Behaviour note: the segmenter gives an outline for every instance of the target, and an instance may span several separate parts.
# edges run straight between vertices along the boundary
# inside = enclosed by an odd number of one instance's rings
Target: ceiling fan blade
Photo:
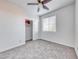
[[[41,3],[45,4],[53,0],[45,0]]]
[[[27,5],[38,5],[38,3],[27,3]]]
[[[49,10],[49,8],[47,6],[43,5],[43,8],[47,10]]]
[[[41,11],[40,10],[40,8],[38,6],[37,12]]]

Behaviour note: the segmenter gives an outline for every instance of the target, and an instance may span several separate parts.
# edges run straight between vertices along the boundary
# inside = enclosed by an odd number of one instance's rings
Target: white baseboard
[[[12,49],[25,44],[25,42],[21,42],[17,44],[6,48],[0,49],[0,53],[4,52],[8,50]]]

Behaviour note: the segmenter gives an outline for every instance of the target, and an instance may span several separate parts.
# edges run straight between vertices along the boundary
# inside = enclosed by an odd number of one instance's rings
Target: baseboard
[[[1,53],[5,52],[12,49],[20,46],[25,44],[25,42],[22,42],[20,43],[10,47],[1,49],[0,52]]]

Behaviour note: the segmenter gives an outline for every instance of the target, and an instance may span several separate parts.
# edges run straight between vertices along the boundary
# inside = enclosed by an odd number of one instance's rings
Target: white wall
[[[39,28],[38,24],[39,20],[39,16],[36,16],[33,20],[33,40],[39,39],[38,38],[38,26]]]
[[[58,9],[54,11],[47,14],[45,14],[41,16],[40,15],[39,29],[39,39],[43,39],[54,42],[65,45],[72,47],[74,47],[74,40],[75,42],[74,38],[75,39],[74,35],[75,37],[74,26],[74,21],[75,17],[74,19],[75,15],[74,17],[75,12],[75,8],[74,4],[70,4],[72,5],[66,6],[64,7],[58,10]],[[57,18],[56,21],[56,27],[57,29],[56,30],[58,31],[54,32],[44,32],[40,29],[42,29],[42,27],[41,23],[42,25],[41,21],[42,19],[51,15],[54,15],[55,14]]]
[[[0,2],[0,52],[13,48],[21,45],[25,43],[25,25],[24,22],[25,24],[24,20],[24,16],[19,8],[15,7],[15,6],[5,2],[1,1]]]
[[[78,56],[78,1],[76,0],[75,5],[75,50]]]

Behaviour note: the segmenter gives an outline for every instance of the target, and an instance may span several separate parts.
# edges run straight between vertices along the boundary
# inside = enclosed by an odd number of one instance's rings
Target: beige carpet
[[[0,53],[0,59],[77,59],[77,57],[73,48],[58,44],[46,41],[42,40],[34,40],[36,41],[32,41],[26,42],[26,44],[22,46],[12,49],[2,53]]]

